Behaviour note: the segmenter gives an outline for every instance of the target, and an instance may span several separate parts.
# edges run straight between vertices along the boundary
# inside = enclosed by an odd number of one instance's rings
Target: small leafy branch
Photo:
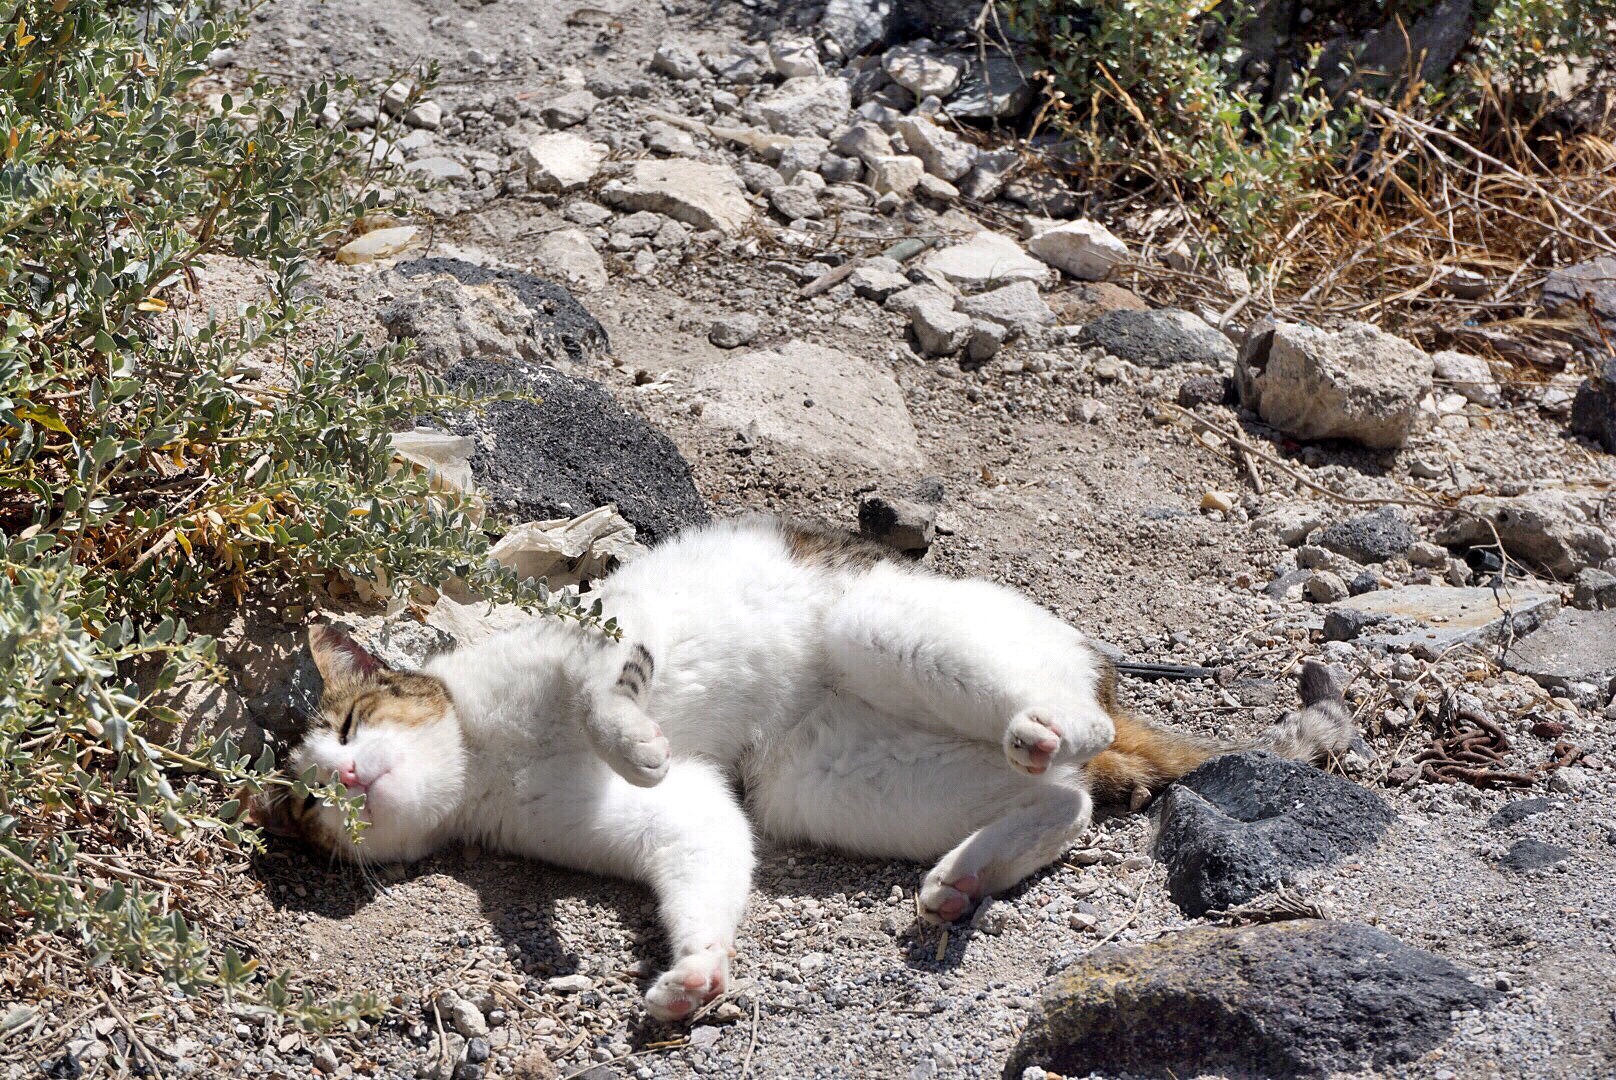
[[[244,17],[203,0],[125,4],[112,0],[22,0],[0,24],[0,957],[20,959],[44,938],[77,950],[90,968],[108,963],[155,975],[186,993],[223,992],[237,1009],[267,1008],[309,1025],[355,1024],[381,1007],[371,997],[324,1004],[232,950],[215,950],[181,894],[162,886],[183,848],[190,869],[262,843],[244,819],[240,795],[279,785],[354,809],[337,785],[275,775],[271,754],[249,759],[229,737],[202,738],[181,750],[166,740],[187,721],[170,706],[176,686],[220,679],[213,641],[190,632],[186,620],[257,593],[295,594],[342,574],[397,597],[456,577],[486,597],[520,601],[607,628],[576,601],[553,600],[492,564],[477,508],[394,462],[390,434],[421,416],[460,414],[481,402],[425,377],[395,373],[402,348],[309,340],[306,259],[377,205],[373,181],[385,178],[341,124],[329,122],[359,91],[343,82],[292,92],[258,80],[220,90],[208,83],[207,58],[240,38]],[[198,313],[199,272],[230,263],[263,279],[256,298],[229,316]]]

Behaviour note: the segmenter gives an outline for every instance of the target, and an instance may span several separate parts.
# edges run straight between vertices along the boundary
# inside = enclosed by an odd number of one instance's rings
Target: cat
[[[753,867],[753,827],[772,842],[819,844],[859,854],[932,863],[915,894],[920,919],[945,924],[1055,860],[1088,825],[1094,797],[1139,807],[1161,786],[1229,748],[1139,722],[1119,707],[1112,667],[1081,633],[1015,591],[983,580],[945,578],[851,536],[756,516],[688,530],[606,577],[597,591],[605,612],[624,628],[621,642],[574,622],[546,618],[437,656],[417,671],[392,670],[329,624],[312,627],[308,644],[325,684],[317,716],[286,762],[293,776],[311,767],[365,796],[361,840],[349,840],[342,811],[313,797],[260,796],[253,819],[348,860],[409,862],[456,840],[650,884],[675,961],[646,991],[646,1009],[661,1021],[683,1019],[723,992]],[[1314,758],[1344,750],[1353,728],[1328,670],[1314,663],[1303,674],[1304,707],[1255,742],[1291,757]]]

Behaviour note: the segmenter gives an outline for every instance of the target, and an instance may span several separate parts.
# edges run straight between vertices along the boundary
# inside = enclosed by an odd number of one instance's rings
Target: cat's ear
[[[293,838],[301,835],[301,831],[291,813],[289,800],[282,789],[271,789],[250,795],[247,799],[245,816],[248,823],[274,837]]]
[[[310,652],[324,682],[329,686],[366,680],[387,666],[339,629],[325,624],[317,624],[309,628],[308,637]]]

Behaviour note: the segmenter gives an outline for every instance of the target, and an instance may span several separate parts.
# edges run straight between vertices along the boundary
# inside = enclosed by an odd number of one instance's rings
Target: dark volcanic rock
[[[1497,861],[1508,870],[1527,871],[1556,865],[1572,857],[1574,852],[1561,846],[1532,839],[1523,839],[1514,843]]]
[[[1002,1074],[1012,1080],[1032,1065],[1068,1076],[1126,1073],[1153,1077],[1219,1075],[1235,1078],[1294,1077],[1373,1069],[1417,1059],[1451,1035],[1453,1010],[1484,1008],[1498,993],[1473,983],[1465,970],[1441,957],[1406,945],[1380,930],[1354,923],[1302,920],[1236,929],[1192,929],[1143,946],[1102,946],[1056,978]]]
[[[1534,797],[1511,802],[1489,817],[1485,824],[1488,829],[1501,829],[1506,828],[1528,818],[1553,809],[1557,803],[1553,800],[1541,797]]]
[[[1321,531],[1316,541],[1321,546],[1361,563],[1379,563],[1404,554],[1416,541],[1416,535],[1401,512],[1394,507],[1387,506],[1334,524]]]
[[[1597,375],[1584,380],[1573,402],[1571,421],[1572,430],[1597,442],[1608,452],[1616,453],[1616,358],[1606,361]],[[1616,313],[1612,314],[1613,331],[1616,331]]]
[[[1082,327],[1078,337],[1079,343],[1100,346],[1112,355],[1143,366],[1160,368],[1187,363],[1201,363],[1221,368],[1232,363],[1236,355],[1236,348],[1221,332],[1190,312],[1170,308],[1148,311],[1110,311],[1100,315]]]
[[[473,477],[498,512],[523,520],[573,516],[610,502],[635,527],[639,538],[650,544],[709,517],[692,481],[689,466],[668,437],[622,407],[601,384],[550,368],[477,359],[458,362],[444,377],[451,386],[487,389],[510,387],[542,399],[539,403],[516,401],[492,402],[484,411],[455,425],[458,433],[475,435],[479,446],[472,459]]]
[[[1343,779],[1265,751],[1251,751],[1214,758],[1169,787],[1158,803],[1154,856],[1166,866],[1169,895],[1182,910],[1193,916],[1237,905],[1293,879],[1302,870],[1327,865],[1376,843],[1394,816],[1380,796]]]

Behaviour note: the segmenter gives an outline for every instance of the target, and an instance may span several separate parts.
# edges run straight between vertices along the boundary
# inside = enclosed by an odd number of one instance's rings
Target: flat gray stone
[[[1574,852],[1562,846],[1531,839],[1523,839],[1516,842],[1498,858],[1499,864],[1509,870],[1520,872],[1546,868],[1564,862],[1573,856]]]
[[[888,374],[868,361],[830,348],[795,340],[777,348],[718,358],[700,365],[693,373],[693,387],[708,400],[701,415],[703,423],[770,440],[791,451],[887,472],[920,471],[925,461],[899,385]]]
[[[717,230],[727,235],[734,235],[752,220],[753,210],[735,173],[726,167],[685,159],[637,161],[626,178],[609,183],[601,192],[603,200],[611,206],[627,211],[655,211],[702,230]]]
[[[1340,602],[1331,610],[1357,622],[1363,639],[1384,647],[1419,647],[1438,651],[1457,643],[1485,643],[1497,641],[1511,625],[1516,634],[1526,633],[1559,610],[1559,592],[1512,584],[1507,591],[1482,588],[1459,588],[1437,585],[1414,585],[1365,593]]]
[[[1592,683],[1603,687],[1616,673],[1616,610],[1567,610],[1540,628],[1514,643],[1503,658],[1505,668],[1527,676],[1547,688],[1558,689],[1573,683]]]

